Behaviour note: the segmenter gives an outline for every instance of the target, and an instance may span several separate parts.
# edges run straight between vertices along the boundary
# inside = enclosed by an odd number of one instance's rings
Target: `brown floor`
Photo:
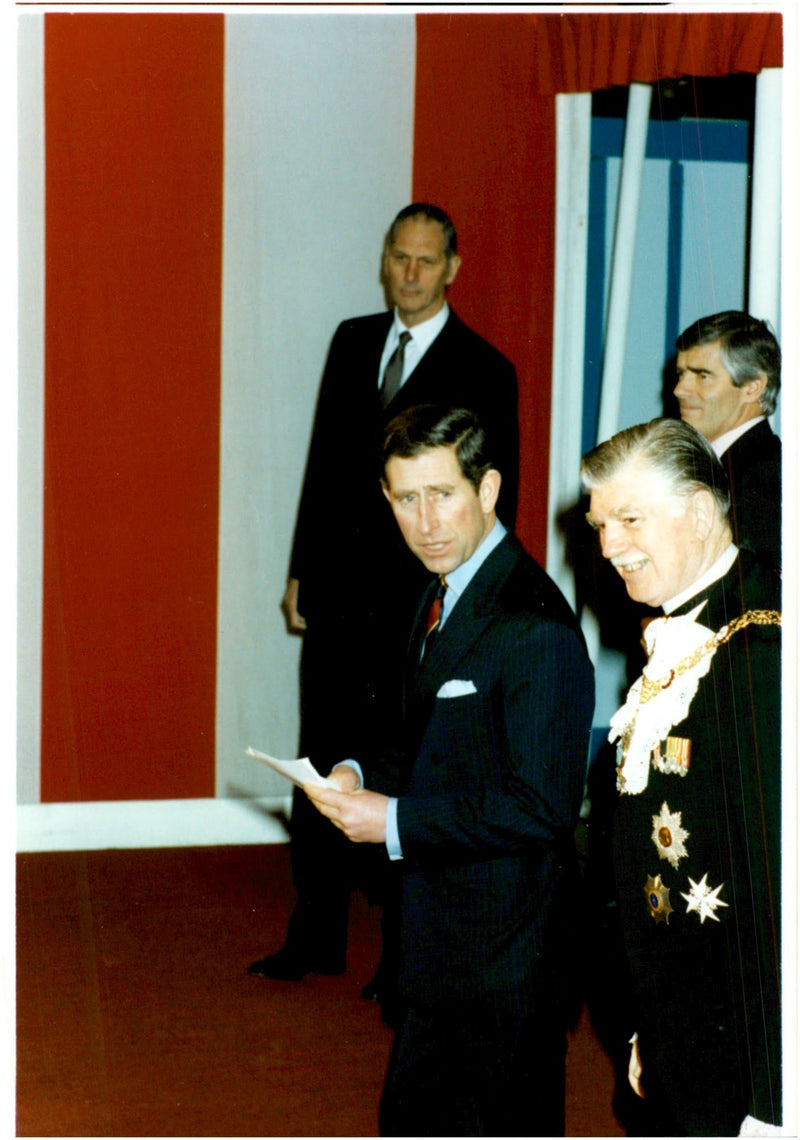
[[[293,897],[286,846],[27,854],[18,856],[18,1136],[373,1136],[377,1128],[377,1107],[391,1040],[376,1006],[359,1000],[359,990],[372,975],[378,949],[378,913],[358,893],[353,900],[349,970],[342,978],[307,977],[301,983],[274,983],[246,975],[249,962],[280,946]],[[624,1136],[611,1110],[614,1074],[584,1015],[570,1043],[567,1078],[567,1132],[574,1136]]]

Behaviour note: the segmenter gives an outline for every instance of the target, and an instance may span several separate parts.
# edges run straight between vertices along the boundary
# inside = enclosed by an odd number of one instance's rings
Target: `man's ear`
[[[691,506],[694,516],[696,537],[703,541],[707,539],[712,531],[716,515],[716,503],[714,497],[710,491],[703,489],[699,489],[693,493],[691,500]]]
[[[385,478],[381,478],[380,483],[382,491],[387,500],[391,505],[391,494],[387,483]]]
[[[743,401],[748,404],[753,403],[758,403],[766,388],[768,382],[765,373],[759,372],[756,377],[744,383],[741,387],[743,394]]]
[[[484,474],[478,489],[478,494],[484,514],[489,514],[494,510],[498,497],[502,479],[500,472],[494,468],[490,468]]]
[[[455,254],[449,259],[448,272],[444,283],[449,287],[454,282],[461,264],[461,257]]]

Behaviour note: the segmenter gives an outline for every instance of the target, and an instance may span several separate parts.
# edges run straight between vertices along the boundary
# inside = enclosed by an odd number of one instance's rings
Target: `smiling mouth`
[[[612,560],[612,564],[620,573],[624,574],[633,573],[641,569],[647,564],[648,560],[646,558],[638,561],[625,563],[617,560]]]

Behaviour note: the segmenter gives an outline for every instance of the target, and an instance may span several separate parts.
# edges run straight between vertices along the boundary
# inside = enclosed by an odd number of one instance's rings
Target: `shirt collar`
[[[718,457],[721,457],[724,453],[734,442],[757,424],[764,421],[767,417],[764,415],[753,418],[728,432],[724,433],[716,439],[711,441],[710,445]]]
[[[671,614],[706,588],[723,577],[735,562],[738,555],[738,547],[731,542],[728,547],[706,572],[689,587],[674,597],[663,603],[662,607],[665,614]]]
[[[397,343],[402,332],[409,332],[415,345],[423,354],[442,330],[449,316],[449,307],[446,301],[441,309],[432,317],[410,329],[404,325],[395,308],[392,329],[393,343]]]
[[[481,566],[506,535],[507,531],[499,519],[495,519],[494,525],[489,533],[466,561],[445,576],[447,587],[444,597],[442,616],[442,624]]]

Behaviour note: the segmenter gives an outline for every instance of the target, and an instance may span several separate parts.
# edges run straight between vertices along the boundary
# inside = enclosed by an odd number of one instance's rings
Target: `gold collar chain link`
[[[669,687],[676,678],[695,666],[708,654],[716,652],[717,648],[729,640],[735,633],[751,624],[781,626],[781,612],[769,610],[752,610],[741,615],[722,628],[691,654],[679,662],[666,677],[652,682],[643,674],[640,695],[640,705],[646,703],[655,697],[663,690]]]

